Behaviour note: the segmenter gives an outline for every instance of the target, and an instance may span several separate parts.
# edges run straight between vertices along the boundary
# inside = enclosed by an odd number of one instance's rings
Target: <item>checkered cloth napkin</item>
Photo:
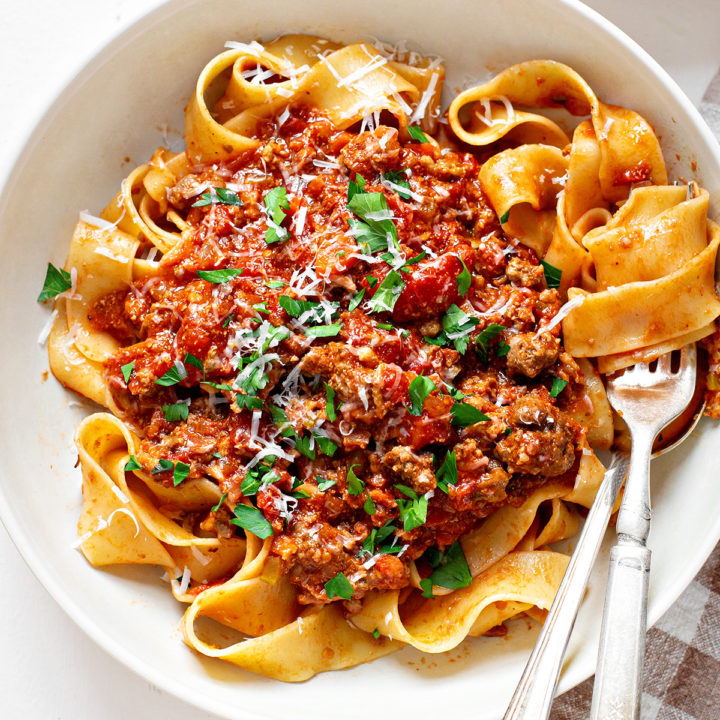
[[[646,644],[641,720],[720,720],[720,543],[695,579],[677,601],[648,633]],[[593,677],[556,699],[550,716],[551,720],[587,720],[590,712],[593,684]],[[712,131],[720,140],[720,70],[710,84],[700,105],[700,110]]]

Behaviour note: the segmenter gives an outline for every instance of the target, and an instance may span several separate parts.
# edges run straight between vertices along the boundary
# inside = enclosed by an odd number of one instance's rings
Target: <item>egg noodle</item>
[[[180,624],[187,645],[202,654],[282,681],[302,681],[322,672],[370,661],[409,645],[428,653],[446,652],[470,636],[502,633],[502,622],[523,613],[540,620],[551,604],[569,559],[550,545],[576,534],[582,507],[589,507],[605,470],[593,451],[612,447],[616,426],[600,376],[712,335],[720,309],[713,276],[720,231],[707,217],[708,193],[693,183],[669,184],[661,148],[651,125],[634,111],[601,102],[578,73],[550,59],[524,62],[456,96],[441,119],[442,62],[365,42],[345,46],[312,36],[288,35],[268,43],[232,43],[203,68],[185,112],[185,152],[158,149],[149,162],[131,171],[99,218],[82,213],[71,241],[49,342],[50,369],[61,383],[108,409],[85,418],[75,433],[83,479],[83,509],[78,523],[79,547],[91,565],[148,564],[165,568],[175,598],[188,606]],[[473,255],[437,252],[409,261],[413,228],[402,219],[424,207],[422,168],[434,167],[453,203],[458,170],[440,168],[449,146],[473,170],[462,183],[479,183],[484,227],[473,247],[497,241],[500,281],[484,278]],[[236,337],[231,379],[222,379],[206,347],[178,354],[181,330],[148,331],[158,312],[178,312],[168,293],[189,272],[197,286],[182,306],[188,317],[252,280],[265,283],[259,302],[224,311],[213,331]],[[305,174],[281,165],[290,150],[295,163],[305,150],[291,144],[319,123],[349,146],[359,138],[383,158],[392,146],[416,163],[412,173],[377,176],[350,172],[350,155],[311,154]],[[537,336],[554,347],[551,361],[512,383],[512,401],[472,393],[473,367],[493,366],[494,384],[507,382],[504,354],[517,364],[517,298],[532,296],[533,309],[522,325],[528,344]],[[432,510],[457,497],[467,471],[459,443],[475,452],[477,470],[502,476],[500,500],[472,499],[475,515],[452,534]],[[451,358],[415,372],[352,342],[349,326],[359,312],[377,333],[387,326],[397,349],[419,343],[417,357]],[[341,490],[347,546],[336,548],[324,537],[291,535],[305,508]],[[508,444],[517,433],[528,442],[554,436],[559,424],[569,428],[555,471],[532,469]],[[303,195],[324,182],[342,188],[343,200],[328,217],[356,229],[329,237],[318,213],[302,209]],[[243,423],[234,484],[227,478],[230,451],[192,421],[201,415]],[[430,301],[445,303],[420,317],[421,295],[405,302],[414,278],[428,277],[452,257],[451,291],[438,290]],[[216,254],[208,265],[186,265],[189,252],[216,252],[210,246],[241,235],[246,225],[256,227],[265,250]],[[97,318],[111,297],[137,304],[145,340]],[[302,237],[310,249],[279,279],[265,275],[259,259],[278,257]],[[529,394],[543,401],[543,416],[515,422],[507,407]],[[571,134],[540,112],[551,107],[582,119]],[[162,424],[162,458],[144,444],[151,417]],[[392,382],[398,387],[384,443],[377,430]],[[503,267],[517,254],[532,279],[508,282]],[[300,381],[321,401],[294,414]],[[210,449],[201,458],[182,455],[193,431]],[[366,381],[347,390],[337,379],[345,364]],[[278,171],[248,202],[265,162]],[[375,208],[350,214],[352,189]],[[498,304],[484,311],[472,297],[493,290]],[[376,465],[361,458],[370,441],[383,448]],[[165,337],[166,344],[152,345],[154,366],[134,349]],[[460,363],[467,381],[456,390],[450,382]],[[360,242],[373,231],[385,254]],[[375,274],[365,285],[353,274],[361,267]],[[451,464],[457,488],[439,480]],[[426,441],[406,439],[432,424]],[[272,399],[269,390],[297,363]],[[167,440],[182,424],[188,435]],[[469,407],[472,420],[454,422]],[[387,499],[387,521],[377,519]],[[272,185],[282,189],[273,207]],[[389,299],[381,304],[377,280]],[[300,375],[326,379],[325,387]],[[413,448],[402,457],[395,444]],[[375,486],[374,476],[394,479]]]

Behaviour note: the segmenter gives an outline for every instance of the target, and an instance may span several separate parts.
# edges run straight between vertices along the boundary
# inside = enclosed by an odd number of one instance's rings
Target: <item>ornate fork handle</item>
[[[613,507],[627,470],[629,460],[624,456],[616,456],[615,460],[606,473],[591,508],[576,547],[534,649],[503,720],[544,720],[549,714],[565,651],[585,589],[610,518]]]
[[[645,545],[650,528],[649,467],[652,445],[656,432],[639,427],[633,434],[632,458],[624,496],[617,522],[618,543],[611,550],[608,580],[591,714],[591,720],[634,720],[639,718],[644,647],[647,627],[647,606],[651,552]]]

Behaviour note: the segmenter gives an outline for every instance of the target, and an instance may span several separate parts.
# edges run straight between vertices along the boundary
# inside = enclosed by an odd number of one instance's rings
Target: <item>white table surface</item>
[[[62,611],[30,572],[0,523],[0,616],[3,628],[0,643],[0,718],[7,720],[117,720],[131,716],[143,720],[156,717],[189,720],[212,717],[163,692],[121,665],[97,646]],[[0,179],[8,171],[32,126],[66,82],[112,37],[148,10],[161,4],[160,0],[26,0],[22,3],[3,0],[0,24],[0,104],[3,126],[0,135]],[[590,4],[634,38],[662,64],[697,105],[720,64],[720,2],[716,0],[694,0],[681,6],[674,0],[589,0]]]

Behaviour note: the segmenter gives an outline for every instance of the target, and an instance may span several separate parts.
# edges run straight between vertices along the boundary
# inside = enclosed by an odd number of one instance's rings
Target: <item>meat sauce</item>
[[[224,537],[240,532],[232,522],[234,506],[248,497],[273,527],[272,553],[278,556],[302,603],[328,603],[326,583],[342,571],[353,587],[350,611],[367,591],[409,587],[410,565],[430,547],[445,549],[499,507],[519,504],[534,489],[552,479],[573,482],[585,434],[557,405],[582,391],[582,374],[560,343],[558,326],[545,330],[562,305],[557,290],[547,288],[543,271],[532,251],[505,236],[480,187],[478,161],[472,154],[401,139],[396,129],[384,126],[358,133],[339,131],[321,115],[297,107],[280,126],[269,122],[260,129],[260,148],[222,164],[195,168],[168,191],[168,205],[189,223],[177,247],[162,260],[159,274],[97,301],[90,316],[97,328],[115,336],[123,346],[107,363],[106,372],[117,404],[141,438],[137,461],[163,483],[173,485],[172,471],[163,469],[160,460],[186,463],[190,478],[210,477],[227,496],[219,509],[193,513],[176,508],[174,516],[196,533]],[[369,251],[351,225],[359,217],[347,207],[351,179],[363,194],[383,194],[385,211],[365,219],[367,226],[394,224],[397,240],[385,252]],[[222,282],[209,282],[196,272],[232,268],[243,272]],[[286,191],[279,216],[267,208],[266,194],[278,186]],[[420,375],[431,382],[427,396],[419,404],[410,393]],[[185,403],[188,419],[168,420],[162,406]],[[448,453],[454,458],[457,479],[439,483]],[[557,400],[551,393],[554,378],[571,382]],[[239,202],[219,203],[216,188],[227,188]],[[154,381],[175,370],[179,382],[163,386]],[[393,279],[387,304],[372,304],[376,293],[385,292]],[[473,422],[458,421],[457,408],[471,413]],[[196,207],[202,192],[216,201]],[[278,240],[268,244],[268,229],[274,226]],[[127,383],[122,373],[132,363]]]

